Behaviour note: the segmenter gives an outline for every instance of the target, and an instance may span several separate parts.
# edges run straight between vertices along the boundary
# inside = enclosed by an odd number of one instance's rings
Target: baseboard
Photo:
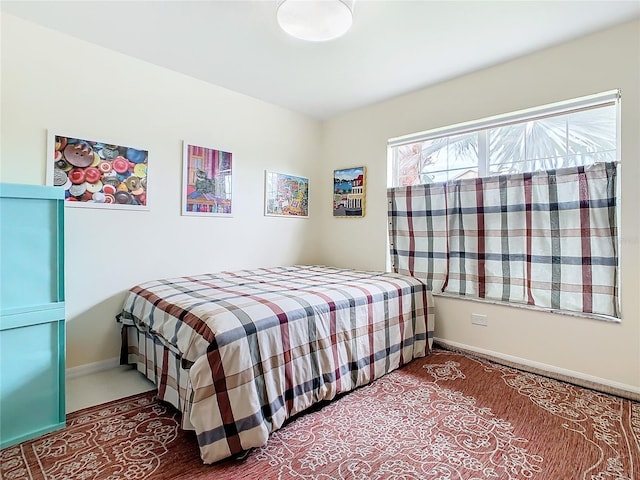
[[[472,346],[452,341],[434,337],[434,342],[445,348],[473,354],[477,356],[532,373],[538,374],[602,392],[630,399],[636,401],[640,401],[640,388],[577,372],[530,360]]]
[[[120,361],[119,357],[115,357],[105,360],[101,361],[69,368],[66,369],[66,378],[69,379],[91,374],[115,368],[120,365]]]

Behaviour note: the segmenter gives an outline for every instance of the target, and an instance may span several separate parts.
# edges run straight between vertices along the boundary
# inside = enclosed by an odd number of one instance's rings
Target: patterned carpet
[[[357,479],[362,480],[489,480],[640,480],[640,404],[523,372],[458,353],[439,350],[430,355],[296,419],[271,436],[267,446],[252,451],[245,461],[228,460],[207,467],[201,463],[194,434],[180,431],[174,409],[154,399],[150,392],[70,414],[67,429],[0,451],[2,480],[118,480],[127,479],[189,480],[284,479],[315,480]]]

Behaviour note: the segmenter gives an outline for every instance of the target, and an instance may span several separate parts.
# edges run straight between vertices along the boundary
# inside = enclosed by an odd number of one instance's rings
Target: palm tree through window
[[[511,121],[508,114],[494,126],[474,128],[466,124],[462,133],[455,132],[445,135],[426,132],[415,141],[391,146],[392,173],[389,186],[405,186],[434,183],[452,180],[548,170],[617,160],[618,116],[618,103],[608,101],[602,104],[570,108],[538,117],[534,112],[530,118]]]

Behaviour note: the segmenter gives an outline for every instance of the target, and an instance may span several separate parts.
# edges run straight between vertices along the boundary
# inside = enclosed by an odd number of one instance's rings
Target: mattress
[[[158,384],[160,397],[174,404],[183,414],[183,427],[196,430],[202,461],[210,463],[265,444],[270,433],[280,428],[287,419],[317,403],[370,382],[408,362],[429,352],[433,331],[433,315],[431,295],[422,282],[414,278],[393,273],[352,270],[321,266],[293,266],[217,273],[151,281],[135,286],[129,291],[118,319],[125,327],[126,345],[138,358],[139,369]]]

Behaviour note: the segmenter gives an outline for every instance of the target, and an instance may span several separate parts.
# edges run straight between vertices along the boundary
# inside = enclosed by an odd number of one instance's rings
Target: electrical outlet
[[[471,323],[476,325],[487,326],[488,324],[488,320],[486,315],[478,314],[471,314]]]

